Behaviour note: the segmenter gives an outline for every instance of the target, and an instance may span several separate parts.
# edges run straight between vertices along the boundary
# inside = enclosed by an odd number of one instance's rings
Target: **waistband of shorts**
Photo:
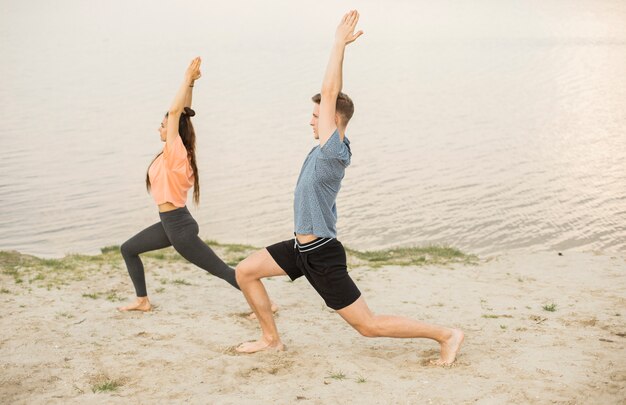
[[[312,241],[303,244],[298,241],[297,238],[294,238],[294,249],[296,249],[300,252],[309,252],[314,250],[336,239],[334,238],[318,238]]]
[[[182,206],[184,207],[179,207],[173,210],[168,211],[164,212],[159,212],[159,216],[162,218],[172,217],[181,215],[190,214],[189,210],[188,210],[187,206]]]

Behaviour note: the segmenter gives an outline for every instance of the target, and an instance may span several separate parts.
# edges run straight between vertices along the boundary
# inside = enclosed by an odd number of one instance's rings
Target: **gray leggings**
[[[235,270],[222,261],[198,236],[199,228],[197,223],[193,218],[185,206],[168,212],[159,213],[161,221],[145,229],[122,244],[120,249],[138,297],[147,297],[144,269],[139,254],[171,246],[187,260],[212,274],[228,282],[235,288],[239,289],[235,276]]]

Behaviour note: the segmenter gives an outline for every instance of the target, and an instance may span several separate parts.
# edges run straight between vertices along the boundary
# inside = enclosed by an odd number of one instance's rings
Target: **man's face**
[[[314,103],[314,108],[312,113],[312,117],[310,123],[310,125],[313,129],[314,135],[314,139],[319,139],[318,130],[318,123],[319,117],[320,105],[316,103]]]

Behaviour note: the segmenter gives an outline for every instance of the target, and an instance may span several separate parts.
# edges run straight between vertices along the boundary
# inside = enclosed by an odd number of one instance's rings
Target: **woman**
[[[151,305],[147,295],[144,270],[139,254],[171,246],[187,260],[238,288],[234,270],[222,261],[198,236],[199,229],[197,224],[186,207],[187,192],[193,186],[193,197],[195,204],[199,203],[199,179],[195,154],[195,134],[190,118],[196,114],[190,107],[194,82],[201,77],[200,67],[201,60],[198,56],[190,64],[184,76],[184,80],[159,128],[161,141],[165,142],[163,150],[153,161],[149,167],[146,179],[146,186],[158,206],[160,221],[135,235],[120,247],[138,298],[134,303],[118,308],[122,311],[150,311]]]

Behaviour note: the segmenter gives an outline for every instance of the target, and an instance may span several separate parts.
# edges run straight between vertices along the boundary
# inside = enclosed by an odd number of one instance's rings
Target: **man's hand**
[[[363,31],[354,32],[359,19],[359,14],[357,10],[352,10],[345,14],[336,30],[335,39],[336,42],[345,45],[349,44],[353,42],[360,36],[363,34]]]

